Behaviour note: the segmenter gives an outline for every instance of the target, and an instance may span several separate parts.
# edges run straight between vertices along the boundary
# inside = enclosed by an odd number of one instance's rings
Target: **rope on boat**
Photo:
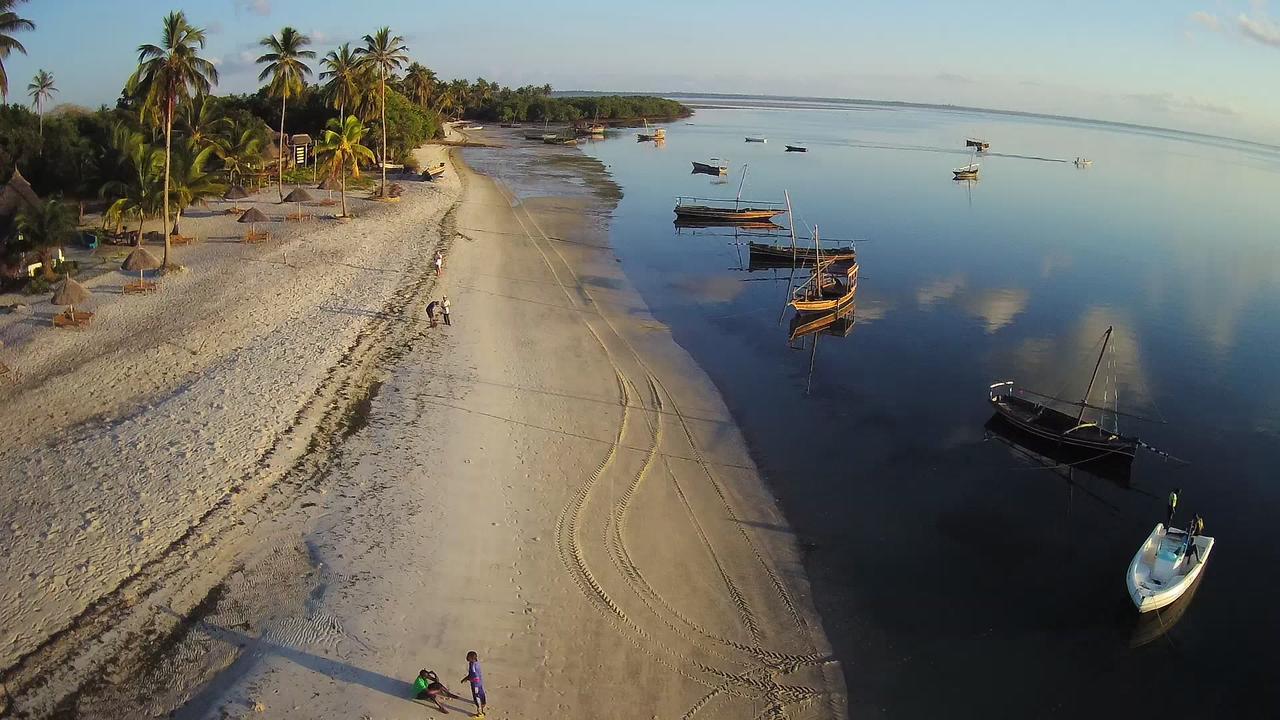
[[[1166,460],[1170,460],[1183,465],[1190,465],[1189,461],[1179,458],[1157,448],[1141,440],[1138,440],[1137,445],[1157,455]]]

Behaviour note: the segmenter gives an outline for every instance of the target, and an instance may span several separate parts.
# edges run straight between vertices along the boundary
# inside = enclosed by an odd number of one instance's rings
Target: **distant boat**
[[[1067,445],[1090,449],[1102,455],[1115,454],[1132,459],[1139,443],[1139,438],[1118,434],[1118,409],[1090,404],[1089,399],[1110,344],[1113,328],[1109,326],[1103,336],[1101,350],[1082,401],[1072,402],[1028,390],[1016,390],[1013,381],[1000,381],[989,387],[989,400],[995,412],[1017,427],[1032,434]],[[1053,401],[1081,408],[1074,416],[1046,405],[1044,401]],[[1084,419],[1088,409],[1100,411],[1097,422]],[[1104,428],[1107,414],[1112,416],[1111,429]]]
[[[807,148],[805,146],[795,145],[785,145],[785,152],[807,152]]]
[[[572,136],[562,136],[558,134],[548,134],[543,136],[543,142],[547,144],[560,145],[577,145],[577,139]]]
[[[752,143],[767,143],[767,138],[764,137],[752,136],[745,137],[745,142]]]
[[[464,128],[467,130],[475,130],[473,131],[483,130],[483,126],[479,125],[471,125]]]
[[[1077,157],[1073,163],[1078,167],[1084,167],[1091,166],[1093,162],[1091,159],[1087,159],[1082,157]]]
[[[980,163],[970,163],[970,164],[953,170],[954,179],[959,180],[972,180],[978,178],[980,167]]]
[[[1158,523],[1135,555],[1129,566],[1126,579],[1130,597],[1141,614],[1172,604],[1194,585],[1210,555],[1215,542],[1214,538],[1200,535],[1190,535],[1184,531]]]
[[[974,148],[980,152],[989,150],[990,143],[984,140],[973,138],[967,138],[964,146]]]
[[[705,174],[719,176],[727,174],[728,170],[727,162],[715,158],[711,158],[712,163],[704,163],[696,161],[692,161],[693,173]]]
[[[647,119],[642,119],[644,132],[637,133],[637,141],[658,141],[665,140],[665,128],[659,127],[655,127],[651,129],[647,122]]]
[[[606,127],[598,123],[597,123],[584,127],[580,127],[576,129],[576,133],[583,136],[602,137],[605,135]]]

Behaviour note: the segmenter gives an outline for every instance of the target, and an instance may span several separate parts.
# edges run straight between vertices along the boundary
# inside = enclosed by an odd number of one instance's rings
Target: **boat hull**
[[[759,222],[769,220],[786,212],[785,209],[773,209],[745,208],[734,210],[701,206],[686,205],[676,207],[674,211],[678,219],[705,222],[719,222],[729,224],[744,222]]]
[[[767,244],[763,243],[749,242],[748,247],[753,261],[757,259],[775,259],[789,262],[794,259],[812,262],[817,260],[817,251],[813,248],[793,248],[785,246]],[[822,258],[838,261],[854,260],[857,255],[852,246],[838,246],[827,249],[822,249]]]
[[[1194,586],[1210,556],[1215,542],[1214,538],[1205,536],[1194,536],[1193,541],[1197,550],[1192,561],[1184,558],[1178,562],[1190,565],[1173,577],[1172,581],[1161,582],[1153,578],[1153,557],[1168,531],[1162,523],[1158,523],[1131,561],[1126,579],[1130,597],[1139,612],[1144,613],[1163,608],[1175,602]]]
[[[801,313],[816,313],[837,312],[852,304],[856,294],[859,267],[856,262],[849,267],[843,280],[838,282],[839,286],[835,292],[824,292],[823,297],[815,298],[793,298],[790,304],[795,310]]]
[[[989,398],[995,412],[1012,425],[1033,435],[1067,445],[1095,450],[1108,454],[1113,453],[1132,458],[1136,453],[1138,439],[1106,433],[1100,429],[1074,434],[1066,433],[1078,425],[1077,420],[1066,414],[1011,395],[1000,395]]]
[[[692,172],[717,176],[722,176],[727,174],[728,168],[724,166],[719,166],[693,161],[692,164],[693,168]]]
[[[807,152],[807,148],[799,146],[786,145],[785,152]]]

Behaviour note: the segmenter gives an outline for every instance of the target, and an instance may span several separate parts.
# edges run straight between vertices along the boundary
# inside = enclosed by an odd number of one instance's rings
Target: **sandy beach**
[[[209,241],[176,251],[189,272],[164,278],[161,293],[141,298],[108,295],[128,277],[112,272],[86,283],[99,295],[92,329],[53,332],[48,302],[0,319],[3,359],[23,372],[18,384],[0,389],[0,421],[21,431],[0,440],[10,490],[0,518],[3,666],[11,713],[21,717],[406,718],[438,714],[410,696],[418,669],[431,668],[460,696],[467,650],[481,655],[492,717],[755,718],[844,718],[844,680],[816,619],[797,546],[713,385],[632,290],[608,246],[609,187],[588,198],[545,197],[518,203],[503,185],[469,170],[455,150],[421,149],[424,162],[446,160],[451,169],[439,183],[408,182],[400,204],[359,203],[356,221],[290,225],[266,248],[216,242],[244,230],[226,216],[184,220]],[[429,323],[424,304],[448,294],[453,324]],[[441,278],[430,267],[437,248],[448,258]],[[470,702],[449,700],[451,711],[468,712]]]

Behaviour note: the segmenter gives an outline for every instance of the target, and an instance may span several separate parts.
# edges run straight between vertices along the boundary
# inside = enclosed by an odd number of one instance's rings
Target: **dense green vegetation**
[[[688,116],[689,110],[676,101],[640,96],[553,97],[550,85],[508,88],[486,80],[441,82],[432,70],[411,60],[403,39],[386,27],[364,36],[360,45],[345,44],[319,57],[308,36],[289,26],[260,40],[261,89],[249,94],[217,96],[218,68],[204,53],[205,30],[192,26],[181,11],[164,16],[155,43],[137,47],[138,70],[127,80],[115,106],[91,110],[69,105],[50,107],[57,90],[52,72],[41,70],[26,87],[34,109],[0,103],[0,184],[19,168],[39,197],[78,203],[81,214],[90,204],[103,211],[103,227],[116,231],[138,229],[147,219],[162,218],[168,263],[168,235],[187,208],[221,195],[229,185],[257,186],[301,177],[284,145],[293,134],[306,134],[325,149],[327,175],[343,181],[358,178],[361,165],[376,165],[384,153],[389,162],[414,166],[412,150],[442,132],[443,118],[465,118],[493,122],[634,121]],[[7,100],[9,85],[2,61],[9,52],[26,52],[13,34],[37,29],[12,9],[25,0],[0,0],[0,99]],[[0,269],[12,271],[21,255],[48,249],[15,242],[17,223],[12,217],[0,231]],[[62,233],[42,233],[38,237],[63,239]],[[379,192],[387,192],[384,171]]]

